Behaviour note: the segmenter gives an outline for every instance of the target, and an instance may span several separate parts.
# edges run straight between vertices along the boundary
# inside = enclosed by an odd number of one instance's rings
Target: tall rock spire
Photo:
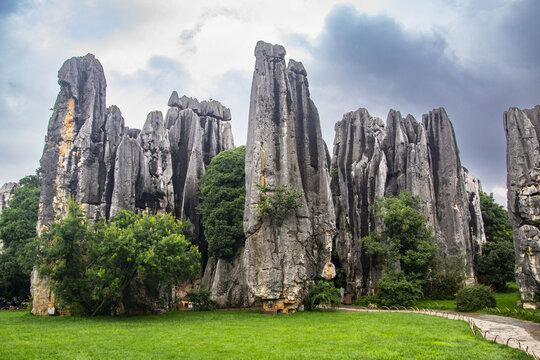
[[[285,61],[285,49],[279,45],[273,45],[259,41],[255,49],[256,61],[252,84],[246,152],[246,199],[244,211],[244,230],[246,241],[237,258],[230,261],[220,259],[214,269],[209,269],[205,275],[204,284],[212,290],[221,305],[233,305],[232,301],[237,301],[239,305],[251,305],[256,302],[262,302],[266,309],[288,311],[300,305],[305,290],[312,281],[320,277],[333,278],[335,271],[330,259],[332,240],[335,230],[335,223],[330,187],[326,147],[322,139],[317,109],[310,99],[305,69],[302,64],[291,60],[287,68]],[[262,215],[257,206],[261,200],[261,185],[271,189],[281,185],[303,192],[300,199],[301,207],[289,214],[281,225]],[[229,277],[223,273],[234,274],[236,284],[226,284],[222,281]]]
[[[516,254],[516,280],[521,293],[521,298],[524,308],[540,308],[540,104],[533,108],[521,110],[517,108],[511,108],[504,113],[504,124],[507,140],[507,176],[508,198],[508,215],[513,228],[514,242]]]

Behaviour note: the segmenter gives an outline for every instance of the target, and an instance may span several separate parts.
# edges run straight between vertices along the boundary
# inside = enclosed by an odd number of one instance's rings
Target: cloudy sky
[[[343,113],[365,107],[372,114],[385,120],[390,109],[412,114],[418,120],[429,110],[443,105],[453,122],[463,164],[482,181],[485,191],[494,193],[499,203],[505,203],[506,162],[505,157],[506,145],[502,122],[502,112],[512,106],[531,108],[540,102],[540,0],[412,0],[362,1],[274,0],[170,1],[152,0],[0,0],[0,184],[32,174],[39,164],[47,125],[58,90],[57,71],[67,58],[93,53],[103,65],[107,81],[107,105],[119,105],[128,126],[141,128],[148,112],[155,110],[166,112],[168,98],[173,90],[201,100],[212,98],[220,101],[232,110],[235,144],[245,144],[251,80],[254,64],[253,48],[258,40],[285,45],[288,57],[303,62],[307,70],[312,98],[319,109],[325,141],[332,147],[335,122],[341,120]]]

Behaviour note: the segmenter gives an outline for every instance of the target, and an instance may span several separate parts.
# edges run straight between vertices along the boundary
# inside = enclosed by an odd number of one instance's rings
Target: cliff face
[[[540,302],[540,150],[540,104],[532,109],[523,109],[511,108],[504,113],[504,124],[507,140],[507,167],[508,211],[510,222],[512,223],[516,256],[516,280],[521,293],[521,300],[525,308],[540,308]]]
[[[423,123],[418,123],[410,114],[404,119],[398,111],[390,110],[386,125],[380,119],[371,117],[365,108],[344,115],[343,120],[337,123],[331,171],[335,171],[332,186],[339,234],[336,243],[337,254],[347,279],[347,291],[358,294],[365,294],[371,292],[382,273],[381,258],[366,255],[358,239],[380,228],[381,224],[370,207],[378,197],[397,194],[403,189],[420,198],[420,210],[424,213],[427,225],[433,228],[441,256],[457,256],[464,260],[466,267],[466,277],[469,282],[475,282],[472,263],[475,252],[480,251],[485,239],[479,204],[479,182],[462,168],[452,126],[444,110],[439,108],[424,116]]]
[[[197,183],[211,159],[222,150],[234,147],[230,123],[231,117],[230,110],[216,101],[202,102],[186,97],[179,98],[175,91],[169,101],[170,109],[165,120],[159,111],[150,112],[142,130],[125,128],[121,112],[116,106],[105,108],[106,84],[104,74],[100,63],[92,54],[67,60],[58,74],[60,89],[49,124],[45,147],[41,162],[43,176],[37,227],[38,233],[59,215],[65,215],[67,201],[70,195],[82,205],[90,219],[115,216],[119,210],[148,210],[152,212],[172,212],[193,223],[196,234],[201,234],[198,216],[194,208],[198,205]],[[32,276],[33,312],[37,314],[46,314],[47,308],[55,304],[54,295],[50,293],[48,280],[34,272]]]
[[[266,309],[286,311],[297,307],[302,299],[304,290],[311,281],[319,277],[333,278],[335,271],[330,259],[335,223],[330,187],[326,148],[321,135],[318,112],[310,98],[305,70],[302,64],[291,60],[287,67],[285,63],[285,50],[282,46],[268,44],[260,41],[255,48],[256,61],[251,93],[246,160],[246,201],[244,211],[244,232],[246,236],[245,246],[232,261],[218,260],[214,269],[208,266],[203,283],[213,291],[220,305],[250,305],[261,301]],[[300,199],[301,207],[289,214],[282,224],[261,215],[257,205],[261,200],[260,186],[270,187],[285,186],[304,192]],[[225,279],[234,279],[228,284]]]

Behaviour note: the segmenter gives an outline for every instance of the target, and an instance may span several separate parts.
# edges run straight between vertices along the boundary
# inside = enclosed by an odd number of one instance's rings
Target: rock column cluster
[[[335,244],[339,261],[346,274],[347,290],[358,295],[370,293],[382,274],[382,262],[379,257],[366,255],[358,239],[380,229],[382,225],[371,207],[379,197],[396,194],[403,190],[419,197],[427,225],[434,229],[440,257],[455,256],[463,259],[466,269],[466,277],[469,283],[474,282],[473,261],[475,253],[480,252],[485,239],[479,203],[479,182],[462,167],[453,129],[444,108],[434,110],[423,116],[423,123],[418,123],[410,114],[404,119],[398,111],[390,110],[385,126],[381,119],[370,116],[366,108],[345,114],[342,121],[337,123],[332,162],[333,181],[332,186],[335,201],[338,235]]]
[[[186,97],[179,98],[176,92],[172,94],[169,103],[170,108],[165,119],[160,111],[150,112],[142,130],[126,128],[120,109],[115,106],[105,108],[106,84],[102,66],[92,54],[67,60],[60,70],[58,76],[61,89],[56,101],[53,114],[50,120],[41,165],[43,175],[37,229],[38,233],[59,215],[65,216],[68,198],[71,197],[82,205],[90,219],[114,216],[120,210],[143,210],[174,213],[193,222],[196,234],[200,233],[198,216],[195,210],[197,203],[197,182],[213,156],[223,150],[234,147],[230,123],[231,117],[230,110],[216,101],[202,102]],[[50,293],[48,279],[39,276],[35,270],[32,279],[33,311],[37,314],[44,314],[54,301],[54,296]]]
[[[511,108],[504,113],[504,126],[507,138],[507,163],[508,213],[513,230],[516,259],[516,280],[521,293],[521,300],[524,308],[540,308],[540,302],[540,104],[533,108],[521,110],[517,108]]]

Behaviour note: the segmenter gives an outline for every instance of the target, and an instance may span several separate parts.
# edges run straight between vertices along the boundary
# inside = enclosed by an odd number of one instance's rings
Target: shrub
[[[261,192],[261,197],[260,202],[256,205],[261,213],[261,217],[266,217],[273,221],[275,221],[278,226],[281,226],[286,217],[290,212],[304,206],[301,200],[304,194],[300,191],[288,186],[280,185],[274,188],[267,186],[258,186]]]
[[[447,300],[453,300],[464,285],[464,262],[457,257],[448,258],[440,261],[436,269],[427,276],[424,292],[425,297],[430,299]]]
[[[366,295],[368,296],[363,296],[354,301],[354,305],[356,306],[367,307],[371,304],[378,305],[379,299],[376,295]]]
[[[484,285],[477,285],[475,286],[468,286],[461,290],[458,294],[456,300],[456,306],[458,311],[466,312],[470,312],[478,310],[486,307],[490,308],[496,306],[496,301],[494,296],[490,288]]]
[[[328,281],[320,280],[316,284],[311,286],[308,294],[304,299],[304,304],[307,310],[311,311],[320,308],[324,309],[338,307],[341,303],[341,299],[339,289],[335,288],[332,283]]]
[[[423,297],[421,286],[416,282],[408,280],[403,272],[397,272],[390,272],[382,276],[378,284],[377,298],[380,305],[389,307],[396,306],[410,307]]]
[[[216,302],[211,299],[211,292],[207,290],[191,290],[186,293],[186,297],[193,305],[193,309],[196,311],[206,311],[215,309]]]

